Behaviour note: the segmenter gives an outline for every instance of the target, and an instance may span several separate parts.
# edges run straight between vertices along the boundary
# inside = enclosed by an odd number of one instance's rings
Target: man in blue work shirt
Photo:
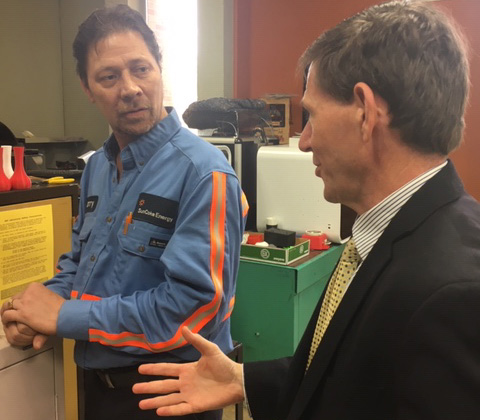
[[[73,48],[83,89],[91,102],[96,104],[107,120],[113,132],[102,148],[90,158],[81,181],[81,199],[79,215],[73,230],[72,252],[62,256],[58,264],[59,273],[45,285],[33,284],[2,307],[2,320],[7,338],[14,345],[34,344],[37,349],[42,346],[47,336],[52,335],[75,339],[75,361],[84,371],[85,419],[149,419],[157,417],[154,412],[142,412],[138,407],[139,398],[130,389],[139,379],[137,366],[144,362],[165,361],[181,363],[198,359],[198,352],[185,342],[180,330],[185,326],[213,341],[226,353],[232,350],[229,317],[233,308],[239,251],[248,206],[232,167],[216,148],[182,128],[176,111],[164,108],[160,52],[153,33],[138,13],[123,5],[96,11],[80,26]],[[202,413],[203,419],[220,419],[221,411]]]

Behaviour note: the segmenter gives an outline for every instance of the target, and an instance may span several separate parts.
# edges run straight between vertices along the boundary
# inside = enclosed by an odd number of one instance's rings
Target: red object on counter
[[[15,160],[15,165],[14,172],[10,180],[12,190],[23,190],[30,189],[32,184],[30,179],[26,173],[24,167],[24,147],[13,147]]]
[[[252,245],[254,245],[259,242],[263,242],[264,241],[264,237],[263,233],[249,233],[249,236],[247,240],[247,244]]]
[[[310,241],[310,250],[328,250],[330,247],[326,234],[314,235],[302,234],[302,238],[311,240]]]
[[[4,149],[0,147],[0,192],[3,191],[9,191],[11,188],[11,182],[9,178],[6,175],[3,168],[3,157]]]

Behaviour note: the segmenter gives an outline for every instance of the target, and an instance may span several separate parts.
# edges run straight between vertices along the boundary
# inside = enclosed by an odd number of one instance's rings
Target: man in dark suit
[[[300,149],[312,152],[316,173],[325,183],[324,195],[327,200],[347,205],[357,212],[352,238],[325,293],[314,313],[293,358],[239,365],[222,355],[214,345],[184,329],[184,335],[203,355],[198,363],[179,366],[161,364],[140,366],[140,373],[179,377],[171,380],[134,385],[134,392],[165,394],[140,402],[143,409],[157,408],[157,415],[177,414],[211,409],[246,399],[254,419],[343,419],[409,419],[480,419],[480,206],[464,189],[448,156],[460,143],[464,124],[463,118],[468,92],[468,63],[459,35],[445,16],[435,9],[419,2],[393,2],[371,8],[341,23],[318,38],[307,50],[300,61],[300,68],[310,65],[303,102],[310,117],[300,139]]]

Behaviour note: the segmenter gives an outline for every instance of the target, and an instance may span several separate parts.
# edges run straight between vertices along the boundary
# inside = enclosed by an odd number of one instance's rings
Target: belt
[[[120,368],[100,370],[101,369],[94,370],[95,373],[106,387],[111,389],[126,388],[131,388],[135,383],[148,381],[169,379],[169,377],[161,376],[143,375],[138,372],[138,366],[134,366],[132,367]]]

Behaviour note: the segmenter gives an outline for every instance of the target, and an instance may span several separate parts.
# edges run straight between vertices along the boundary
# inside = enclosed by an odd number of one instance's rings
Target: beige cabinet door
[[[53,420],[57,419],[56,411],[57,399],[55,388],[54,349],[50,349],[20,361],[2,370],[0,377],[0,417],[11,420]]]

